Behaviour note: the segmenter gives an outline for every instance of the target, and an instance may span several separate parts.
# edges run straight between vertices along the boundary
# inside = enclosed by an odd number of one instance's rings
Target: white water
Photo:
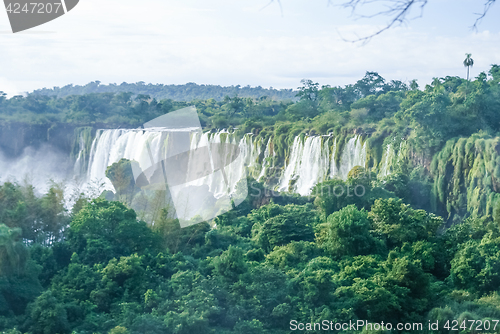
[[[272,138],[265,143],[255,141],[253,136],[249,134],[237,141],[234,135],[223,132],[213,134],[190,132],[187,147],[178,148],[178,136],[162,129],[144,130],[129,130],[117,129],[98,131],[91,148],[87,174],[87,179],[104,182],[106,189],[114,191],[113,186],[105,176],[105,172],[107,167],[123,158],[138,162],[140,169],[145,170],[152,166],[151,154],[155,162],[173,155],[178,151],[192,151],[197,148],[211,144],[222,143],[238,145],[240,152],[240,156],[224,169],[227,180],[227,184],[221,171],[217,171],[203,178],[189,182],[183,188],[191,186],[206,186],[216,199],[220,199],[235,192],[237,183],[245,177],[247,169],[253,169],[253,173],[260,179],[265,176],[268,169],[273,167],[271,161],[275,154],[272,144]],[[356,136],[347,141],[339,155],[340,159],[335,159],[335,152],[338,144],[336,138],[323,136],[307,136],[303,138],[297,136],[294,141],[275,190],[293,192],[303,195],[309,195],[316,184],[332,178],[338,178],[346,180],[349,172],[355,166],[366,167],[366,145],[360,136]],[[392,160],[390,153],[386,153],[381,168],[381,175],[386,175],[392,171],[390,167]]]
[[[86,169],[85,154],[85,144],[84,139],[81,135],[79,139],[79,153],[73,168],[74,175],[77,177],[81,175]]]
[[[362,143],[361,137],[357,136],[349,140],[345,145],[339,161],[335,160],[335,153],[338,140],[334,139],[330,150],[331,137],[324,141],[324,137],[318,136],[313,137],[307,137],[302,141],[299,136],[295,138],[291,151],[289,161],[286,166],[278,188],[279,191],[286,191],[295,192],[305,196],[310,194],[313,187],[317,184],[331,178],[338,178],[346,180],[349,172],[353,167],[358,166],[365,167],[366,163],[366,144]]]
[[[275,156],[275,152],[272,148],[272,138],[269,138],[264,154],[261,171],[257,179],[258,180],[259,180],[266,175],[266,171],[271,167],[273,167],[271,164],[270,160],[271,156],[273,157]]]
[[[338,174],[342,179],[346,180],[349,172],[356,166],[365,167],[366,163],[366,143],[363,144],[360,135],[350,139],[346,144],[342,152]]]
[[[283,191],[290,191],[298,193],[302,195],[306,195],[310,194],[312,187],[318,183],[326,180],[330,164],[328,138],[325,142],[321,136],[307,137],[304,142],[299,137],[295,138],[294,144],[292,148],[290,162],[285,169],[284,176],[281,181],[278,190]],[[295,180],[295,184],[290,184]]]
[[[231,207],[231,200],[236,204],[241,203],[241,189],[237,187],[238,182],[246,177],[246,166],[255,163],[257,152],[251,137],[246,136],[237,142],[235,137],[223,132],[212,134],[193,131],[178,131],[157,129],[149,130],[129,130],[117,129],[115,130],[102,130],[98,131],[92,145],[87,174],[87,181],[95,183],[103,183],[105,190],[115,191],[114,187],[105,174],[108,167],[122,159],[127,159],[139,163],[133,173],[137,178],[142,172],[149,173],[146,177],[150,178],[155,170],[152,166],[168,158],[184,152],[189,152],[186,175],[195,175],[199,169],[200,160],[194,156],[197,148],[210,147],[211,156],[224,157],[225,161],[231,161],[221,170],[215,170],[207,175],[180,185],[174,185],[169,188],[178,214],[188,220],[197,215],[204,217],[214,215],[213,210],[218,210],[222,207]],[[238,146],[240,151],[239,156],[231,158],[231,153],[227,150],[227,146],[207,146],[210,144],[232,144]],[[166,173],[167,178],[176,176],[178,171],[167,168]],[[208,168],[214,169],[214,161],[210,160]],[[211,213],[203,213],[210,209]]]
[[[392,144],[388,144],[385,151],[382,159],[382,163],[379,174],[379,177],[383,178],[387,176],[391,173],[391,163],[393,162],[395,154]]]
[[[333,144],[331,151],[330,164],[330,178],[332,179],[339,176],[338,172],[337,165],[335,158],[336,151],[337,145],[337,141],[335,138]]]
[[[185,200],[187,204],[175,206],[185,211],[184,217],[191,218],[198,213],[203,217],[214,217],[218,212],[230,210],[232,201],[236,205],[244,199],[243,194],[238,194],[238,182],[246,177],[248,172],[261,181],[265,181],[271,168],[280,167],[273,165],[276,154],[273,144],[273,138],[263,141],[250,134],[245,135],[240,140],[225,131],[214,133],[203,133],[194,129],[174,130],[167,130],[160,128],[151,128],[147,130],[124,129],[98,130],[91,146],[90,154],[86,155],[84,142],[80,140],[80,153],[77,157],[73,170],[76,183],[80,178],[84,183],[70,187],[68,192],[85,191],[98,195],[104,190],[116,191],[105,174],[108,167],[123,158],[137,162],[139,171],[146,171],[160,161],[182,152],[192,152],[198,148],[217,143],[238,145],[240,155],[224,168],[225,178],[221,170],[216,170],[208,175],[169,189],[180,202],[186,192],[195,193],[199,195]],[[360,136],[355,136],[345,143],[339,155],[335,157],[336,148],[340,144],[337,138],[325,136],[297,136],[294,140],[281,171],[274,172],[277,179],[275,190],[308,195],[316,184],[332,178],[347,179],[348,172],[355,166],[366,167],[366,145]],[[0,155],[0,171],[1,181],[16,179],[20,182],[26,174],[32,175],[32,181],[40,192],[44,192],[48,185],[47,180],[61,174],[64,159],[52,156],[50,150],[41,149],[39,153],[27,150],[23,156],[14,160],[8,160]],[[406,155],[406,143],[402,142],[395,151],[394,145],[387,145],[379,166],[379,177],[384,177],[394,172],[396,166]],[[191,169],[196,170],[195,163],[187,166],[186,174],[191,174]],[[225,157],[229,152],[219,152],[211,152]],[[146,178],[152,177],[152,172],[147,172]],[[190,156],[188,161],[196,161],[195,157]],[[71,172],[66,175],[68,180],[72,177]]]
[[[402,140],[396,153],[395,149],[393,144],[388,144],[384,153],[382,159],[379,171],[379,178],[383,178],[393,173],[395,167],[402,163],[402,159],[404,159],[407,147],[406,141],[403,141]]]
[[[303,142],[300,137],[295,137],[290,153],[289,161],[284,167],[284,173],[282,176],[280,183],[278,187],[278,191],[291,191],[290,187],[291,187],[290,183],[297,175],[296,171],[300,165],[300,159],[302,158],[303,150]]]

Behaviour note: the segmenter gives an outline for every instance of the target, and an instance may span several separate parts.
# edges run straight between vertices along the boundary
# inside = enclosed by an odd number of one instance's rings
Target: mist
[[[35,187],[37,194],[43,194],[47,192],[53,182],[67,184],[73,181],[72,164],[69,156],[47,144],[42,144],[38,149],[31,146],[27,147],[23,150],[22,154],[14,158],[7,157],[0,149],[0,183],[9,182],[20,183],[18,184],[27,183]]]

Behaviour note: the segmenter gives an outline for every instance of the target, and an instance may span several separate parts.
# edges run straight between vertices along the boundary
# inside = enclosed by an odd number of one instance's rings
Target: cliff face
[[[16,157],[20,155],[26,147],[38,148],[40,145],[47,144],[63,152],[70,152],[73,144],[75,126],[64,124],[59,124],[55,123],[49,124],[34,125],[21,123],[0,124],[0,150],[8,157]]]
[[[30,147],[37,149],[42,145],[49,145],[73,158],[78,153],[79,147],[79,138],[82,131],[86,128],[87,134],[83,137],[90,142],[97,129],[129,128],[130,124],[108,124],[100,123],[87,126],[81,126],[62,123],[33,124],[21,123],[0,123],[0,151],[7,157],[14,158],[20,155],[26,147]]]
[[[471,215],[476,216],[493,215],[494,209],[500,198],[500,137],[493,138],[486,136],[474,135],[470,137],[450,140],[443,149],[434,156],[431,167],[434,178],[434,199],[436,208],[442,207],[442,216],[449,215],[447,219],[459,221],[464,216]]]

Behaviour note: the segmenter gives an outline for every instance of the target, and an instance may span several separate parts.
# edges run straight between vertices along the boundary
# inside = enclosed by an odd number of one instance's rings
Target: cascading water
[[[264,152],[264,156],[263,158],[261,171],[257,179],[258,180],[259,180],[266,175],[266,171],[271,167],[271,160],[270,162],[271,157],[272,143],[272,138],[269,138],[266,148]],[[274,151],[273,149],[272,155],[274,158]]]
[[[327,176],[330,162],[329,159],[329,150],[328,139],[324,142],[322,137],[308,137],[304,146],[304,151],[298,171],[299,177],[296,184],[295,191],[302,195],[308,195],[313,187],[318,183],[325,181]]]
[[[330,163],[329,156],[329,151],[328,138],[325,142],[321,136],[307,137],[303,143],[299,136],[295,140],[292,148],[290,162],[286,168],[278,190],[283,191],[292,191],[304,195],[310,194],[311,190],[316,184],[325,180],[328,173]],[[295,184],[291,184],[294,180]]]
[[[394,172],[394,169],[402,163],[406,153],[407,145],[406,141],[401,141],[397,153],[393,144],[388,144],[382,158],[381,166],[379,170],[379,174],[378,175],[380,179],[386,177]]]
[[[337,141],[338,140],[334,139],[331,151],[330,158],[330,178],[332,179],[336,177],[338,177],[338,173],[337,164],[335,158],[337,145]]]
[[[261,153],[261,148],[260,141],[254,141],[253,135],[251,134],[245,134],[243,138],[244,142],[241,144],[246,145],[246,146],[249,153],[248,164],[248,166],[247,166],[250,171],[254,171],[256,169],[260,166],[259,162],[259,158]]]
[[[296,171],[299,165],[300,167],[300,162],[303,152],[303,143],[301,138],[298,135],[294,140],[292,147],[290,151],[290,156],[288,164],[285,164],[284,171],[278,187],[278,191],[291,191],[291,183],[297,175],[296,176]]]
[[[246,167],[255,162],[257,154],[256,149],[252,142],[251,136],[244,136],[240,141],[226,132],[210,133],[202,133],[198,131],[165,129],[129,130],[99,130],[92,145],[87,174],[87,182],[98,183],[102,182],[105,190],[115,191],[113,185],[110,180],[106,178],[106,169],[123,158],[134,162],[132,166],[136,180],[143,175],[146,186],[151,187],[156,171],[166,168],[163,172],[163,190],[167,185],[178,215],[180,210],[186,219],[190,219],[196,215],[206,216],[214,216],[214,212],[206,213],[207,209],[218,210],[225,205],[231,207],[231,200],[237,204],[243,199],[235,197],[241,192],[237,187],[239,181],[246,178]],[[237,155],[231,147],[238,148]],[[219,162],[219,158],[225,163],[221,166]],[[206,157],[211,160],[202,159]]]
[[[366,163],[366,143],[363,144],[361,137],[358,135],[349,140],[346,144],[342,152],[339,168],[338,174],[342,179],[346,180],[350,171],[353,167],[358,166],[365,167]]]
[[[318,183],[333,178],[347,179],[349,171],[356,166],[366,167],[366,145],[358,135],[348,140],[336,161],[335,154],[338,143],[336,138],[321,136],[296,137],[290,150],[290,155],[281,173],[276,190],[294,192],[304,195],[309,195],[313,187]],[[143,170],[151,165],[151,155],[157,160],[164,156],[177,145],[171,132],[159,130],[117,130],[99,130],[92,145],[87,172],[88,180],[99,180],[104,182],[106,190],[114,190],[113,186],[105,175],[107,167],[123,158],[136,161]],[[227,180],[224,180],[224,175],[214,173],[202,179],[192,181],[187,185],[206,185],[218,198],[228,191],[234,191],[239,180],[246,176],[246,170],[252,170],[252,174],[260,179],[266,175],[268,169],[272,167],[271,160],[275,153],[272,146],[272,139],[269,139],[265,145],[250,134],[244,135],[239,141],[234,135],[224,131],[216,133],[191,133],[187,150],[193,150],[199,147],[217,143],[238,145],[241,159],[236,160],[224,170]],[[390,152],[384,154],[384,159],[381,165],[381,175],[386,175],[392,171],[390,166],[395,159],[390,158]],[[262,148],[264,152],[261,156]]]
[[[82,136],[80,136],[78,140],[79,142],[79,152],[73,168],[74,174],[77,177],[81,175],[84,171],[86,166],[85,155],[85,144],[84,140]]]
[[[389,144],[388,144],[384,153],[380,170],[379,175],[380,178],[383,178],[387,176],[391,173],[391,166],[395,156],[393,145]]]
[[[89,180],[104,181],[106,190],[114,191],[114,187],[105,175],[107,168],[122,159],[134,160],[143,171],[152,166],[151,160],[158,161],[165,159],[168,151],[170,156],[175,155],[171,152],[178,144],[170,131],[131,130],[117,129],[119,130],[100,130],[93,142],[87,175]],[[200,136],[195,133],[188,132],[190,151],[209,144],[230,143],[239,146],[242,163],[247,162],[255,153],[250,139],[244,138],[237,143],[235,137],[221,132],[215,134],[205,133]],[[230,184],[234,185],[241,177],[245,168],[243,164],[236,165],[230,164],[226,172]],[[196,180],[192,183],[205,182],[217,195],[225,187],[220,177],[209,175],[204,181]]]

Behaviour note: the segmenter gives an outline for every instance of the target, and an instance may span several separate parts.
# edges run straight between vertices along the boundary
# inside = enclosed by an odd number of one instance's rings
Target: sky
[[[6,11],[0,8],[0,89],[11,96],[40,88],[77,84],[81,85],[97,80],[106,83],[138,82],[170,84],[184,84],[190,82],[201,84],[256,86],[280,88],[298,88],[301,79],[310,79],[323,85],[339,86],[354,83],[368,71],[376,71],[387,80],[417,81],[423,87],[435,77],[465,76],[466,71],[462,63],[466,53],[471,53],[475,63],[471,71],[473,77],[489,69],[491,64],[500,64],[500,4],[495,4],[476,30],[470,29],[484,5],[483,0],[430,0],[422,12],[414,11],[408,21],[373,38],[367,43],[355,43],[348,41],[373,33],[385,25],[388,19],[384,17],[364,19],[336,5],[343,0],[281,0],[281,4],[267,0],[141,0],[82,0],[74,9],[58,19],[21,33],[12,34]],[[358,14],[368,14],[378,11],[381,7],[366,7]]]

